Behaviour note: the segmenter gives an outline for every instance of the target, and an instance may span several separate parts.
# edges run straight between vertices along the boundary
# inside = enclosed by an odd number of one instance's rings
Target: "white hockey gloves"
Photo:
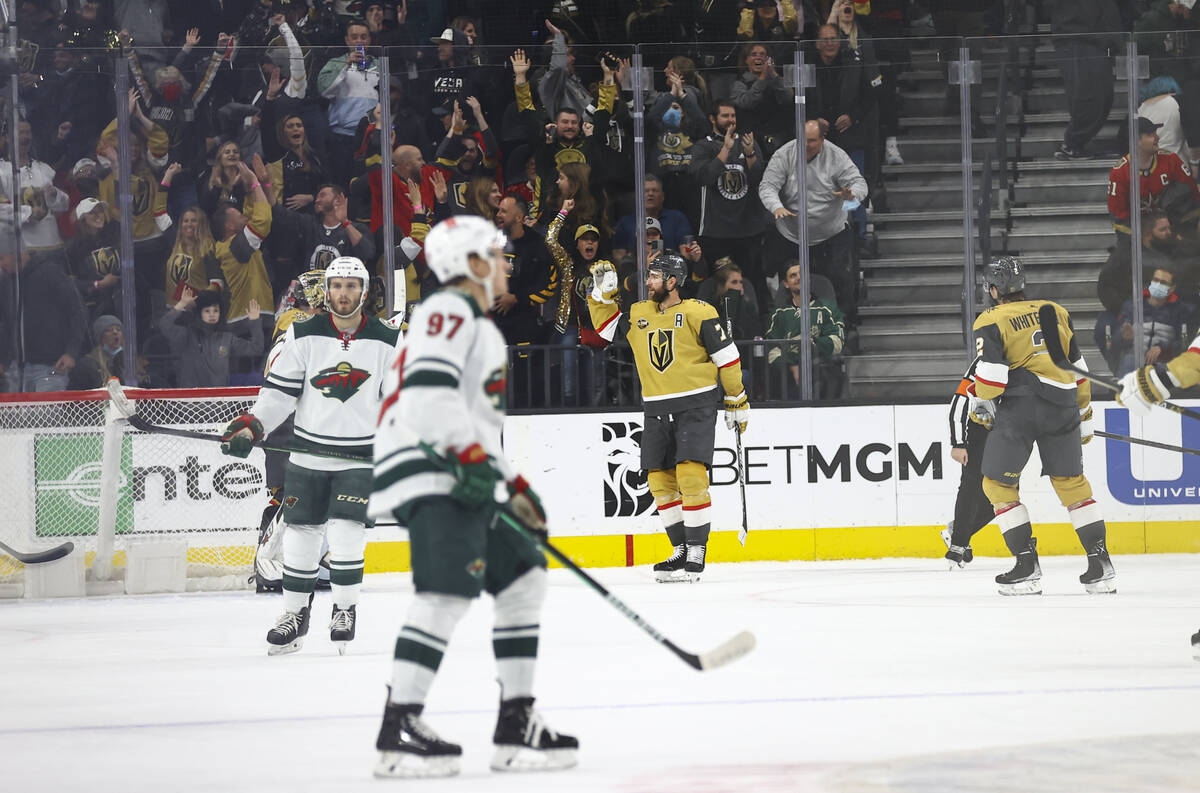
[[[1146,365],[1127,374],[1119,380],[1122,388],[1117,398],[1119,402],[1130,410],[1131,414],[1144,417],[1149,414],[1152,407],[1167,400],[1171,394],[1171,387],[1176,384],[1173,377],[1164,365]]]
[[[1087,444],[1094,438],[1093,415],[1092,406],[1090,405],[1080,412],[1080,424],[1081,444]]]
[[[602,261],[593,265],[590,270],[593,281],[591,296],[597,302],[609,304],[613,303],[618,292],[618,277],[614,267],[609,261]]]
[[[969,397],[969,411],[971,420],[989,430],[993,429],[997,409],[995,400],[989,399],[983,399],[971,394]]]
[[[724,406],[726,426],[730,429],[736,428],[739,434],[745,432],[748,424],[749,406],[745,390],[734,396],[726,395],[724,399]]]

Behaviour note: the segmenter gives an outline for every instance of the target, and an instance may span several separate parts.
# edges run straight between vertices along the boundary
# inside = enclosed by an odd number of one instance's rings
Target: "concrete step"
[[[1008,234],[1007,245],[1009,251],[1021,255],[1034,252],[1071,251],[1081,249],[1094,249],[1115,244],[1115,235],[1111,228],[1093,228],[1086,230],[1057,231],[1038,228],[1020,228],[1015,226]]]
[[[1108,182],[1106,176],[1085,176],[1073,178],[1070,182],[1036,175],[1030,175],[1015,182],[1013,193],[1015,206],[1069,205],[1091,200],[1100,205],[1105,204]]]
[[[906,139],[900,145],[901,154],[907,164],[927,162],[962,162],[961,138],[956,135],[950,137]],[[1052,157],[1062,141],[1061,133],[1038,132],[1025,135],[1021,141],[1021,158]],[[990,152],[998,158],[996,137],[972,139],[972,158],[981,160]],[[1008,156],[1015,159],[1016,149],[1010,145]]]
[[[963,249],[963,232],[961,226],[952,228],[931,229],[913,228],[877,230],[880,256],[887,257],[910,254],[924,254],[928,255],[961,253]],[[991,238],[993,250],[1001,250],[1004,243],[999,230],[994,228]]]
[[[945,302],[961,301],[963,289],[961,270],[942,272],[930,269],[913,272],[904,272],[898,269],[887,272],[871,272],[867,278],[869,306],[903,306],[915,297],[922,300]],[[1075,299],[1084,300],[1096,297],[1099,264],[1090,263],[1085,266],[1066,268],[1039,268],[1030,270],[1028,285],[1030,294],[1053,295],[1055,299]],[[984,291],[982,277],[977,281],[976,293],[981,305]]]
[[[948,397],[957,385],[959,376],[949,379],[933,376],[927,377],[911,376],[857,382],[851,380],[849,386],[849,397],[858,399],[891,402],[898,400],[935,400]]]
[[[847,358],[847,373],[853,382],[877,381],[916,376],[924,378],[949,379],[959,379],[968,365],[966,348],[954,350],[932,352],[910,351],[898,351],[861,354]]]
[[[962,201],[960,184],[945,185],[911,184],[908,179],[887,184],[887,199],[889,212],[914,212],[926,209],[938,211],[943,210],[961,209]],[[997,206],[1000,199],[1000,190],[994,189],[992,197],[992,206]]]
[[[922,87],[918,90],[901,90],[902,111],[904,115],[955,115],[947,113],[946,96],[944,88]],[[1065,92],[1060,81],[1058,84],[1038,85],[1022,93],[1028,112],[1039,113],[1058,111],[1066,106]],[[979,114],[985,121],[994,111],[997,99],[995,87],[985,85],[978,102],[977,109]],[[1124,107],[1126,94],[1124,83],[1119,83],[1114,90],[1114,107]]]

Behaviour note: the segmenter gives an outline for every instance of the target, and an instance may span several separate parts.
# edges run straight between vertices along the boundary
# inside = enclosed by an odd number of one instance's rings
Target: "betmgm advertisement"
[[[753,409],[743,441],[746,511],[750,536],[743,550],[730,542],[742,521],[734,436],[718,415],[717,441],[711,472],[712,523],[719,560],[868,558],[941,555],[945,549],[938,532],[952,517],[961,468],[950,456],[948,408],[942,405]],[[515,416],[506,424],[505,445],[518,467],[543,496],[554,536],[663,535],[639,460],[641,413]],[[1200,551],[1200,527],[1196,521],[1200,495],[1200,458],[1098,437],[1084,447],[1084,468],[1109,525],[1109,547],[1116,553]],[[1034,521],[1040,550],[1053,554],[1081,552],[1068,517],[1042,470],[1035,446],[1019,489]],[[1200,449],[1200,426],[1162,409],[1141,421],[1115,403],[1095,404],[1096,426],[1112,433]],[[994,525],[978,534],[974,546],[984,554],[1009,555]]]
[[[950,458],[948,412],[944,405],[755,409],[743,441],[746,512],[750,536],[744,549],[732,540],[743,520],[735,439],[719,415],[711,477],[713,560],[869,558],[940,555],[944,550],[937,531],[951,519],[961,468]],[[503,441],[510,457],[543,497],[553,532],[582,564],[633,563],[635,538],[638,560],[658,553],[666,542],[639,460],[642,416],[639,412],[510,416]],[[119,469],[110,477],[117,489],[116,534],[186,534],[193,545],[237,540],[252,544],[267,497],[261,451],[244,461],[221,455],[217,443],[186,442],[134,432],[123,437]],[[1109,526],[1109,547],[1116,553],[1200,551],[1200,458],[1099,437],[1083,449],[1085,469]],[[96,534],[102,481],[101,436],[98,432],[66,430],[8,436],[9,472],[3,489],[8,507],[0,516],[9,536],[84,537]],[[1021,498],[1029,507],[1041,549],[1048,553],[1079,553],[1067,515],[1040,468],[1036,447],[1021,481]],[[1162,409],[1141,421],[1114,403],[1096,403],[1096,424],[1109,432],[1200,449],[1200,426]],[[374,570],[405,569],[406,556],[383,547],[408,539],[402,528],[382,525],[371,533],[383,564]],[[973,544],[978,554],[1007,554],[996,528],[981,531]]]

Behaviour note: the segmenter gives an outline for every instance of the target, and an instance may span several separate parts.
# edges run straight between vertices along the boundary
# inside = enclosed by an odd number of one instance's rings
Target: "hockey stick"
[[[58,546],[37,552],[21,552],[0,541],[0,551],[10,556],[22,564],[29,565],[51,562],[65,557],[74,550],[74,544],[68,541]]]
[[[1187,454],[1197,455],[1200,456],[1200,450],[1177,446],[1103,431],[1095,430],[1094,435],[1123,442]]]
[[[214,434],[157,425],[150,422],[138,415],[135,407],[124,394],[117,379],[112,377],[106,386],[113,404],[122,417],[134,428],[147,433],[167,435],[186,439],[221,443],[221,436]],[[289,447],[274,446],[260,441],[253,444],[256,448],[289,454],[307,454],[318,457],[345,460],[364,463],[372,463],[371,458],[358,455],[345,454],[329,451],[312,451]]]
[[[1058,332],[1057,315],[1053,306],[1046,304],[1039,309],[1039,320],[1045,345],[1053,363],[1061,369],[1073,372],[1092,382],[1105,387],[1119,394],[1123,389],[1119,382],[1091,372],[1069,361],[1063,349]],[[1181,415],[1200,420],[1200,412],[1164,400],[1158,405]]]
[[[748,533],[747,504],[745,490],[745,482],[742,439],[740,426],[735,426],[736,451],[738,458],[738,480],[741,504],[742,526],[738,533],[738,541],[744,548]]]
[[[742,525],[738,535],[738,540],[741,546],[744,547],[748,534],[747,507],[745,488],[745,477],[741,431],[740,425],[735,424],[733,428],[735,435],[735,446],[737,457],[737,469],[742,518]],[[727,309],[726,332],[730,341],[734,338],[733,333],[732,318]]]
[[[496,503],[493,520],[501,521],[541,548],[590,587],[597,592],[612,606],[657,641],[694,669],[705,671],[728,664],[753,650],[756,644],[754,633],[743,631],[708,651],[700,654],[691,653],[681,648],[657,630],[641,616],[581,568],[568,556],[556,547],[541,533],[531,529],[506,505]],[[419,446],[430,461],[447,471],[449,467],[444,459],[427,443],[420,441]]]

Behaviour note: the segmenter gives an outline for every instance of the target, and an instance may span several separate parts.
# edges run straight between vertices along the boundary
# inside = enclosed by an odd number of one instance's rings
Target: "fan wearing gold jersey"
[[[606,261],[592,266],[593,286],[588,302],[594,328],[607,343],[623,332],[631,346],[641,384],[645,416],[641,445],[641,466],[648,471],[648,484],[674,551],[668,559],[653,566],[657,581],[697,581],[704,570],[706,547],[710,529],[710,501],[706,466],[712,464],[719,386],[723,387],[726,425],[740,433],[746,429],[749,410],[737,348],[721,326],[716,310],[709,303],[680,297],[678,288],[688,280],[687,264],[676,254],[662,253],[650,261],[646,281],[650,299],[632,304],[626,317],[617,305],[618,281],[613,265]]]
[[[1006,544],[1017,560],[1013,569],[996,577],[1001,595],[1041,594],[1041,572],[1028,510],[1020,501],[1018,487],[1021,474],[1036,442],[1044,470],[1069,516],[1088,558],[1088,569],[1079,579],[1089,593],[1115,592],[1114,571],[1106,547],[1106,526],[1083,471],[1082,444],[1092,440],[1090,383],[1053,365],[1044,342],[1037,314],[1043,305],[1055,306],[1063,349],[1074,364],[1084,366],[1067,311],[1050,301],[1029,299],[1024,295],[1025,271],[1019,258],[1004,256],[987,266],[985,279],[990,296],[998,303],[980,315],[973,326],[979,360],[976,367],[973,399],[986,401],[1004,397],[995,408],[995,422],[982,459],[983,489],[993,507]]]

